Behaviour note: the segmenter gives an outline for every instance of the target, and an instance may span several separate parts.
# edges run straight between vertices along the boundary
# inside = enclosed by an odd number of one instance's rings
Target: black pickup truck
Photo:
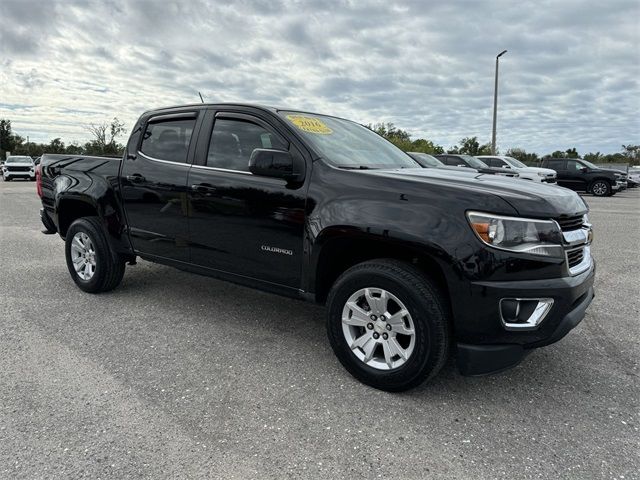
[[[551,169],[557,171],[557,181],[558,185],[574,190],[593,194],[595,196],[611,196],[620,191],[626,188],[626,174],[612,169],[603,169],[585,160],[579,158],[575,159],[555,158],[542,158],[541,167]]]
[[[501,371],[516,364],[532,349],[557,341],[581,321],[592,299],[595,265],[590,253],[591,231],[584,200],[568,189],[519,181],[500,176],[420,168],[413,159],[370,130],[354,122],[330,116],[250,105],[206,104],[167,108],[144,113],[135,125],[122,158],[44,155],[36,179],[43,206],[40,214],[47,228],[65,238],[67,267],[78,288],[93,293],[114,289],[124,276],[125,264],[134,265],[137,257],[280,294],[326,304],[328,334],[332,348],[346,369],[364,383],[390,391],[406,390],[434,376],[453,352],[462,374],[477,375]]]

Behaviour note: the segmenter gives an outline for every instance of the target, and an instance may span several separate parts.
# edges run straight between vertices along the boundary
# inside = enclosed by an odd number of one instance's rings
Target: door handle
[[[131,175],[127,175],[125,178],[132,183],[141,183],[145,181],[145,177],[139,174],[135,174]]]
[[[209,184],[205,184],[201,183],[199,184],[195,184],[191,185],[191,190],[197,193],[204,194],[210,194],[216,191],[216,190],[217,189]]]

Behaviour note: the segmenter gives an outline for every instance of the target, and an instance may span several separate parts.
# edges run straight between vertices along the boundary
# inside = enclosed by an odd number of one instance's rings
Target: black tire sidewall
[[[441,305],[432,298],[425,298],[418,294],[415,286],[390,274],[372,273],[363,270],[352,275],[348,274],[337,281],[329,299],[327,324],[328,334],[336,356],[349,372],[364,383],[384,390],[399,391],[416,385],[429,376],[432,370],[439,369],[441,365],[440,358],[443,346],[436,344],[447,332],[439,331],[446,322],[446,315]],[[405,364],[393,370],[379,370],[364,364],[351,350],[342,331],[342,311],[347,300],[355,292],[365,287],[383,288],[397,297],[410,312],[416,333],[414,350]],[[439,317],[440,322],[435,322],[435,316]]]
[[[73,222],[67,231],[65,243],[65,252],[66,260],[69,272],[77,286],[85,292],[94,293],[102,291],[106,278],[108,266],[106,262],[113,262],[113,255],[110,249],[104,234],[92,216],[88,218],[81,218]],[[75,235],[80,232],[85,233],[91,241],[95,250],[96,268],[94,274],[90,280],[84,280],[79,277],[73,265],[71,253],[71,244]]]

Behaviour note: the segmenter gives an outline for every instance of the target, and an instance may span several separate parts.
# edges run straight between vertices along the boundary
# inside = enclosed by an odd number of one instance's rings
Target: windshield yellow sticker
[[[299,129],[306,132],[311,133],[328,135],[333,133],[332,129],[330,129],[327,125],[317,118],[299,115],[286,115],[287,119],[290,121]]]

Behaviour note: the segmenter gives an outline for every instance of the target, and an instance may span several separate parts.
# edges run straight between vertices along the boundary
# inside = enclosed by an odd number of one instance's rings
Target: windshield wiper
[[[375,170],[375,168],[363,165],[355,166],[338,165],[338,168],[344,169],[355,170]]]

